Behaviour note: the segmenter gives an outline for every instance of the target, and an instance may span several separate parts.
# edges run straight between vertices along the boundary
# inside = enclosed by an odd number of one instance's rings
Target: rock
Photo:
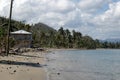
[[[60,75],[60,73],[57,73],[57,75]]]
[[[9,67],[10,70],[12,67]]]
[[[15,73],[16,71],[17,70],[12,71]]]
[[[29,71],[29,69],[26,70]]]
[[[40,64],[38,63],[37,63],[38,65]]]

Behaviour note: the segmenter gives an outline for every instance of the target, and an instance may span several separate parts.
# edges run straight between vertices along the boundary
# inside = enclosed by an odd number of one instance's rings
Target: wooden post
[[[7,34],[7,41],[6,54],[5,53],[6,57],[9,53],[9,41],[10,31],[11,23],[12,11],[13,0],[11,0],[10,9],[9,21]]]

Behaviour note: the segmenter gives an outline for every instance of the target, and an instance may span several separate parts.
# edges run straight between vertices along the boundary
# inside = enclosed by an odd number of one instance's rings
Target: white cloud
[[[67,12],[73,10],[75,7],[74,3],[69,0],[52,0],[54,1],[50,1],[48,5],[50,7],[48,8],[54,11],[61,12]]]
[[[96,22],[100,25],[104,25],[114,26],[114,28],[116,24],[117,25],[120,26],[120,2],[115,3],[109,4],[109,11],[108,9],[105,13],[95,17]],[[109,25],[109,24],[110,24],[111,25]],[[117,27],[118,26],[116,26],[116,27]]]
[[[9,8],[10,0],[0,0],[0,15],[2,16],[6,16],[4,17],[8,16],[9,10]]]
[[[106,4],[112,1],[110,0],[82,0],[78,3],[78,7],[81,8],[79,9],[85,12],[94,12],[102,7]]]
[[[58,20],[56,21],[60,20],[61,25],[62,24],[64,23],[61,23],[61,20],[63,20],[65,14],[66,14],[71,11],[75,9],[75,4],[69,0],[51,0],[53,1],[49,0],[35,0],[37,1],[31,0],[21,0],[21,3],[19,0],[15,0],[14,5],[13,12],[13,16],[15,16],[14,18],[21,20],[25,19],[29,22],[32,22],[33,20],[33,24],[35,22],[39,22],[39,20],[45,20],[43,21],[47,20],[47,21],[51,19],[51,21],[49,23],[54,20]],[[59,22],[58,23],[59,25]]]
[[[102,14],[98,16],[94,17],[93,22],[94,23],[95,23],[97,30],[100,34],[104,34],[104,39],[106,37],[110,37],[110,36],[107,36],[107,34],[110,35],[111,33],[111,36],[111,38],[117,36],[115,37],[119,37],[120,35],[120,34],[117,33],[120,33],[120,10],[119,12],[120,8],[120,2],[115,2],[117,3],[113,3],[109,4],[109,9]]]
[[[28,24],[29,23],[33,23],[42,22],[51,26],[57,29],[62,26],[65,28],[74,29],[78,31],[81,31],[84,35],[87,34],[95,38],[102,38],[115,37],[119,37],[120,35],[117,33],[120,33],[120,1],[114,2],[111,1],[113,0],[14,0],[13,11],[13,18],[17,20],[26,20]],[[3,16],[9,16],[9,10],[10,0],[0,0],[0,15]],[[101,9],[106,8],[103,10]],[[101,12],[102,10],[102,13],[98,13]]]

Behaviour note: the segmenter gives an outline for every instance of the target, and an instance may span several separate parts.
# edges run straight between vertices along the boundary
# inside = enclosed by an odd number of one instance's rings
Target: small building
[[[24,30],[17,30],[19,31],[11,32],[10,34],[13,39],[14,37],[15,42],[15,46],[13,47],[18,48],[24,48],[22,47],[26,48],[30,48],[32,44],[31,45],[32,41],[32,33],[30,32],[28,32]]]

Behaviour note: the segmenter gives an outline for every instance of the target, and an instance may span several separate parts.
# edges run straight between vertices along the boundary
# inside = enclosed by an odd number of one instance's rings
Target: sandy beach
[[[44,67],[46,66],[45,63],[45,58],[44,60],[45,54],[42,52],[29,52],[25,53],[22,53],[22,55],[10,55],[7,57],[0,56],[0,80],[46,80],[46,73]]]

